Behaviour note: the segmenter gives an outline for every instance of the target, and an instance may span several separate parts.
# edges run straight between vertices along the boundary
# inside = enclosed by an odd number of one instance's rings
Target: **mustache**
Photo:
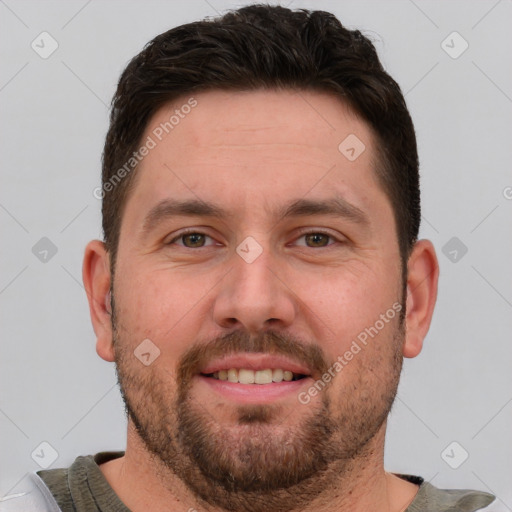
[[[309,367],[314,374],[321,375],[327,371],[329,365],[324,352],[318,344],[305,342],[292,335],[269,330],[253,335],[244,331],[238,330],[216,338],[206,343],[195,345],[189,348],[182,357],[177,372],[177,379],[180,384],[185,385],[211,360],[238,353],[260,353],[286,356]]]

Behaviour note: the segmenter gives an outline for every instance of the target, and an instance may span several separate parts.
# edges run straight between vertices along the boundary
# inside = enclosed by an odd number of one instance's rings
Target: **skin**
[[[239,404],[218,394],[194,375],[199,363],[231,349],[244,352],[254,349],[310,359],[315,378],[346,352],[358,335],[403,299],[400,257],[392,207],[375,176],[376,151],[371,129],[337,98],[320,92],[266,91],[234,92],[210,91],[193,95],[199,104],[139,163],[136,182],[127,202],[122,221],[115,276],[111,277],[109,256],[102,241],[91,241],[85,251],[83,275],[100,357],[116,363],[122,392],[129,411],[126,455],[99,467],[118,496],[132,511],[159,510],[298,510],[405,511],[419,488],[384,470],[383,462],[386,419],[396,392],[403,358],[418,356],[432,317],[437,292],[438,268],[434,247],[428,240],[417,241],[408,261],[405,324],[396,315],[309,403],[300,405],[294,392],[269,404]],[[195,199],[218,204],[230,213],[229,217],[183,216],[168,218],[143,236],[142,225],[149,210],[166,198]],[[369,223],[363,225],[343,217],[324,214],[283,218],[274,214],[281,206],[298,199],[324,200],[339,195],[365,213]],[[350,133],[364,142],[366,150],[352,163],[337,148]],[[148,337],[161,353],[150,366],[144,366],[132,353]],[[235,248],[250,235],[263,251],[251,264],[240,257]],[[187,98],[159,110],[150,121],[144,139]],[[187,227],[208,237],[178,238]],[[108,294],[112,284],[115,310],[111,310]],[[236,485],[230,485],[227,475],[232,473]],[[303,382],[306,391],[314,379]],[[332,238],[311,235],[320,232]]]

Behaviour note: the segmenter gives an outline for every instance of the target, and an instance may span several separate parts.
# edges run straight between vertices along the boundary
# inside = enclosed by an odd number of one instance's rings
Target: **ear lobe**
[[[429,240],[420,240],[415,245],[409,258],[408,267],[406,309],[406,337],[403,349],[403,356],[409,358],[416,357],[421,351],[424,339],[430,326],[436,300],[439,274],[439,268],[434,247]]]
[[[83,280],[87,295],[91,319],[97,339],[96,348],[98,355],[107,361],[112,362],[115,360],[114,356],[111,317],[111,298],[110,294],[111,284],[109,255],[105,247],[104,243],[98,240],[93,240],[86,246],[82,270]]]

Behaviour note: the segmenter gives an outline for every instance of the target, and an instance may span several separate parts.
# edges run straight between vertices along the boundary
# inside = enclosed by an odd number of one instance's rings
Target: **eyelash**
[[[335,236],[328,232],[320,230],[314,230],[310,231],[305,231],[301,232],[299,236],[296,240],[308,235],[319,234],[326,236],[335,242],[325,245],[327,246],[313,247],[308,247],[307,245],[301,246],[306,248],[315,249],[325,249],[330,247],[336,243],[343,244],[344,242],[336,238]],[[213,238],[205,233],[197,230],[189,229],[191,230],[185,230],[164,245],[173,245],[177,241],[181,239],[185,236],[192,234],[202,235],[209,238],[213,240]],[[204,249],[209,246],[204,246],[196,248],[188,247],[182,245],[180,246],[185,248],[193,250]]]

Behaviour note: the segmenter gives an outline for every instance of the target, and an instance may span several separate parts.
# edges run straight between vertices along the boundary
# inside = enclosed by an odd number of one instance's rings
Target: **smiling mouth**
[[[287,382],[300,380],[306,378],[306,375],[295,373],[288,370],[278,369],[274,369],[254,370],[241,368],[239,369],[231,368],[227,370],[220,370],[213,373],[201,373],[202,376],[232,383],[249,384],[268,385],[274,383]]]

